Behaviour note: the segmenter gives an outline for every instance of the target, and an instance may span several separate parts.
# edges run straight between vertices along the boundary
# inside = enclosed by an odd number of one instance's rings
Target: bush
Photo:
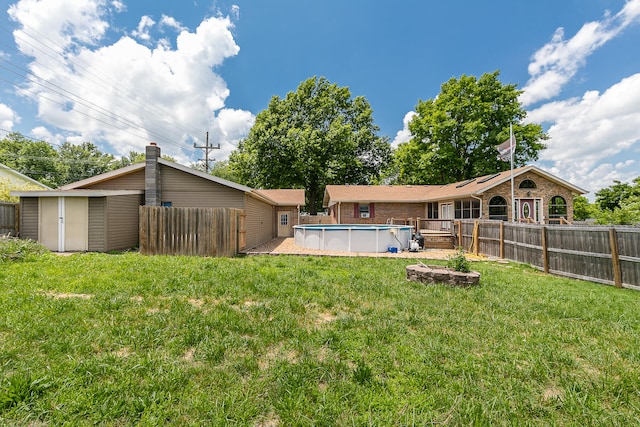
[[[48,252],[48,250],[42,245],[35,241],[15,238],[7,236],[0,236],[0,262],[15,261],[23,261],[32,259]]]
[[[463,248],[459,246],[455,254],[447,257],[447,262],[446,266],[456,271],[463,272],[465,273],[470,272],[470,268],[469,261],[466,259]]]

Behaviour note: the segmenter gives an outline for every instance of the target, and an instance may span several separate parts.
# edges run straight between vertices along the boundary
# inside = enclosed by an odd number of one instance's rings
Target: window
[[[480,201],[476,199],[465,199],[461,200],[455,200],[455,219],[461,219],[480,218]]]
[[[165,202],[161,202],[161,206],[164,207],[172,207],[172,202],[168,201],[168,203],[166,200]]]
[[[374,205],[373,203],[365,204],[361,204],[355,203],[354,206],[354,218],[374,218]]]
[[[429,202],[428,204],[427,202],[427,218],[430,219],[438,219],[438,203]]]
[[[537,187],[534,181],[527,179],[526,179],[522,181],[519,186],[520,189],[536,189]]]
[[[508,221],[508,207],[507,202],[502,196],[496,196],[491,198],[489,202],[489,219]]]
[[[567,213],[567,206],[566,202],[564,198],[560,196],[555,196],[551,198],[549,205],[549,218],[556,218],[565,217],[566,219]]]
[[[283,226],[288,226],[288,217],[289,217],[288,213],[284,213],[280,214],[280,225]]]

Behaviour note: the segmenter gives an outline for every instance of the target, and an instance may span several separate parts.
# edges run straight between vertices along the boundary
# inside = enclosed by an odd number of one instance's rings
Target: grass
[[[405,281],[406,259],[290,257],[255,257],[224,259],[181,257],[146,257],[133,253],[120,255],[90,254],[68,256],[34,255],[0,263],[0,425],[256,425],[636,425],[640,423],[640,293],[550,276],[518,264],[474,263],[471,268],[482,272],[481,287],[465,289],[423,285]]]

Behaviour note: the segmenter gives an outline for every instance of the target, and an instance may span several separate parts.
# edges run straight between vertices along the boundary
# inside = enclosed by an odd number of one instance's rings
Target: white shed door
[[[86,251],[88,248],[88,198],[84,197],[58,197],[44,197],[40,198],[39,221],[40,226],[39,230],[40,242],[50,250],[59,252],[72,251]]]

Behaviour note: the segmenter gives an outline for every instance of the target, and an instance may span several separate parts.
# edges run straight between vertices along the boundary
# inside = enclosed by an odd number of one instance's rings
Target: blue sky
[[[615,178],[626,182],[640,174],[640,0],[539,0],[533,3],[496,0],[489,2],[466,1],[278,0],[160,0],[0,0],[0,136],[10,130],[53,143],[91,141],[113,155],[125,155],[131,150],[142,151],[149,141],[157,141],[164,151],[187,165],[202,156],[192,145],[202,143],[206,132],[223,148],[213,153],[219,161],[227,157],[274,95],[283,96],[311,76],[322,76],[367,98],[373,109],[376,123],[394,145],[411,138],[405,127],[418,100],[436,97],[442,83],[451,78],[500,70],[502,83],[513,83],[526,91],[520,99],[528,112],[527,120],[541,124],[552,136],[537,165],[592,192],[611,184]]]

